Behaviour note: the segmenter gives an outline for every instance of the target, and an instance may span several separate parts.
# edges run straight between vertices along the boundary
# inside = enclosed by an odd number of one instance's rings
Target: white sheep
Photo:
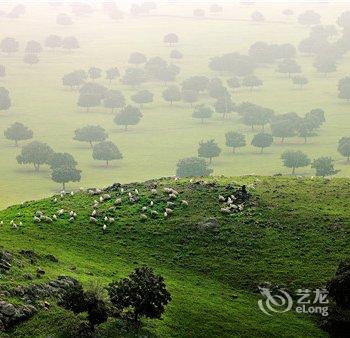
[[[57,215],[55,214],[51,217],[56,221],[57,219]]]
[[[183,200],[181,201],[182,205],[188,206],[189,204],[187,200]]]
[[[90,222],[93,223],[97,223],[97,219],[91,216],[90,218]]]
[[[104,221],[108,221],[108,217],[106,215],[104,218]]]
[[[226,200],[224,196],[220,195],[219,194],[219,198],[218,196],[220,202],[225,202],[225,200]]]
[[[72,196],[74,196],[74,192],[72,190],[70,194]]]
[[[145,205],[143,208],[142,206],[142,211],[146,211],[147,209],[147,207]]]
[[[158,212],[154,210],[151,210],[151,215],[156,216],[158,215]]]
[[[60,209],[58,212],[58,215],[62,215],[65,211],[64,209]]]
[[[152,200],[150,203],[151,208],[154,204],[154,202]]]
[[[101,204],[104,200],[105,199],[101,196],[100,195],[99,201]]]
[[[92,218],[93,217],[97,215],[97,211],[94,209],[91,214]]]
[[[3,224],[3,221],[0,221],[0,225],[3,226],[4,222]]]
[[[172,193],[171,194],[170,193],[168,197],[170,198],[168,199],[175,200],[177,197],[177,195]]]
[[[107,200],[111,199],[111,196],[108,194],[104,194],[103,196],[102,194],[103,200]]]
[[[136,189],[134,190],[136,195],[139,195],[139,193],[138,189]]]
[[[34,222],[39,223],[41,222],[41,219],[39,217],[35,216],[34,215],[34,219],[33,217]]]
[[[120,188],[120,191],[123,195],[124,191],[124,188]]]
[[[102,228],[104,233],[107,229],[107,225],[105,224],[103,224],[103,227]]]
[[[74,222],[75,218],[74,217],[70,217],[69,220],[69,222]]]
[[[70,217],[74,217],[74,211],[70,211],[69,215]]]
[[[228,208],[222,208],[219,210],[223,213],[230,213],[230,209]]]
[[[173,213],[173,210],[169,208],[167,208],[166,207],[165,212],[169,215]]]
[[[57,202],[57,198],[55,197],[53,201],[55,204]]]
[[[109,223],[114,223],[115,221],[116,220],[112,217],[109,217],[108,219]]]
[[[167,218],[168,217],[168,213],[166,212],[164,212],[164,217]]]
[[[19,226],[23,226],[23,224],[20,220],[19,225]]]
[[[151,194],[155,195],[156,193],[157,195],[157,190],[153,188],[152,190],[151,188]]]
[[[141,214],[140,215],[140,219],[143,220],[147,220],[148,217],[143,213]]]
[[[175,203],[168,201],[167,204],[168,207],[171,207],[175,205]]]
[[[122,199],[121,198],[117,198],[114,203],[116,205],[120,205],[122,203]]]

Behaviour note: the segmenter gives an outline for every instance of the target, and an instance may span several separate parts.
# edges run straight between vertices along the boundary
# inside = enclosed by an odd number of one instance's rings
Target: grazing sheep
[[[60,209],[58,212],[58,215],[62,215],[65,211],[64,209]]]
[[[182,205],[188,206],[189,204],[187,200],[183,200],[181,201]]]
[[[115,221],[116,220],[112,217],[109,217],[108,220],[109,223],[114,223]]]
[[[69,222],[74,222],[75,218],[74,217],[70,217]]]
[[[54,221],[55,220],[56,222],[57,218],[57,215],[54,214],[52,217]]]
[[[39,217],[43,216],[43,212],[39,210],[37,212],[36,210],[35,216]]]
[[[141,214],[140,215],[140,219],[143,220],[147,220],[148,217],[143,213]]]
[[[152,190],[151,188],[151,194],[155,195],[156,193],[157,195],[157,190],[153,188]]]
[[[233,202],[231,198],[229,197],[228,196],[227,203],[229,205],[233,203]]]
[[[128,194],[129,199],[130,198],[132,198],[132,195],[130,191]]]
[[[120,188],[120,191],[123,195],[124,191],[124,188]]]
[[[242,211],[244,208],[244,204],[239,204],[238,207],[239,211]]]
[[[11,220],[10,223],[10,225],[13,225],[14,224],[14,220]]]
[[[134,190],[136,195],[139,195],[139,193],[138,189],[136,189]]]
[[[147,209],[147,207],[145,205],[143,208],[142,206],[142,211],[146,211]]]
[[[169,208],[167,208],[166,207],[165,212],[169,215],[173,213],[173,210]]]
[[[60,196],[62,199],[64,197],[64,193],[61,193]]]
[[[231,212],[229,208],[222,208],[219,210],[223,213],[229,214]]]
[[[157,216],[158,214],[158,212],[154,210],[151,210],[151,215],[153,216]]]
[[[116,205],[120,205],[122,203],[122,199],[121,198],[117,198],[114,203]]]
[[[23,223],[21,222],[19,222],[19,226],[23,226]]]
[[[95,203],[93,206],[94,210],[95,209],[99,208],[99,203]]]
[[[108,221],[108,217],[106,215],[104,218],[104,221]]]
[[[13,223],[12,226],[13,229],[17,229],[18,227],[16,223]]]
[[[111,199],[111,196],[108,194],[103,194],[102,196],[103,200],[107,200]]]
[[[104,233],[107,229],[107,225],[105,224],[104,223],[102,229]]]
[[[72,190],[70,194],[72,196],[74,196],[74,192]]]
[[[4,222],[3,224],[3,221],[0,221],[0,225],[3,226]]]
[[[72,217],[74,216],[74,211],[70,211],[69,216]]]
[[[238,207],[236,204],[230,204],[229,206],[230,208],[235,210],[239,208]]]
[[[164,212],[164,217],[167,218],[168,217],[168,213],[166,212]]]
[[[91,214],[92,217],[93,215],[93,217],[97,215],[97,211],[94,209]]]
[[[151,208],[154,204],[154,202],[152,200],[150,203]]]
[[[35,221],[33,222],[40,223],[41,221],[42,220],[38,217],[34,216],[33,220]]]
[[[177,195],[172,193],[170,194],[168,195],[170,196],[168,196],[170,200],[175,200],[177,197]]]
[[[165,193],[169,194],[172,193],[172,189],[167,187],[166,187],[163,189]]]
[[[219,198],[218,196],[220,202],[225,202],[226,200],[224,196],[220,195],[219,194]]]
[[[91,216],[90,218],[90,222],[93,223],[97,223],[97,219]]]
[[[56,203],[57,202],[57,198],[54,198],[53,202]]]
[[[175,206],[175,203],[168,201],[167,203],[167,207],[171,207]]]
[[[100,196],[99,201],[101,203],[103,203],[104,199],[102,196]]]

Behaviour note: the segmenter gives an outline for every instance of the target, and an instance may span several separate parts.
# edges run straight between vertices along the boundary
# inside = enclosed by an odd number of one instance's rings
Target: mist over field
[[[339,263],[349,256],[350,196],[350,2],[226,1],[58,1],[0,1],[0,337],[328,337],[343,337],[350,331],[349,260]],[[314,308],[297,311],[296,300],[301,288],[317,294]],[[326,306],[320,295],[326,289],[331,304]],[[287,303],[280,304],[273,292],[279,292]]]

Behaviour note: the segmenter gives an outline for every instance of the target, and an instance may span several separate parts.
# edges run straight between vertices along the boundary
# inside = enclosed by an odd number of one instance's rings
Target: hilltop
[[[290,290],[322,287],[334,273],[340,260],[345,259],[349,253],[350,207],[350,179],[341,179],[266,177],[247,176],[234,178],[214,177],[203,180],[172,179],[168,178],[120,186],[115,184],[100,193],[95,190],[77,192],[73,195],[55,196],[43,200],[26,202],[0,211],[0,234],[2,250],[12,254],[11,269],[0,274],[0,290],[4,291],[23,286],[51,281],[62,275],[76,278],[85,285],[96,283],[103,285],[127,275],[136,267],[144,265],[153,267],[156,272],[163,275],[173,299],[167,307],[162,320],[144,320],[141,333],[127,332],[119,321],[108,321],[99,328],[100,337],[153,336],[164,337],[268,337],[327,336],[317,326],[317,318],[292,312],[268,317],[259,310],[257,303],[259,298],[258,284],[283,285]],[[69,337],[74,323],[74,316],[56,305],[54,299],[49,299],[50,306],[42,308],[31,318],[0,337]],[[228,213],[222,210],[224,204],[218,196],[228,197],[243,185],[247,185],[249,197],[240,210]],[[165,217],[163,213],[170,195],[163,188],[173,188],[179,195],[173,199],[172,213]],[[22,304],[22,299],[0,291],[0,299]],[[91,223],[90,216],[97,201],[97,220]],[[142,206],[147,206],[147,220],[140,217]],[[114,218],[103,232],[104,217]],[[122,198],[122,203],[115,206],[116,198]],[[129,192],[136,200],[130,203]],[[159,214],[151,216],[150,209]],[[72,220],[69,211],[76,213]],[[43,215],[41,222],[34,218]],[[12,220],[18,227],[10,226]],[[99,201],[104,194],[105,201]],[[65,210],[59,215],[60,208]]]

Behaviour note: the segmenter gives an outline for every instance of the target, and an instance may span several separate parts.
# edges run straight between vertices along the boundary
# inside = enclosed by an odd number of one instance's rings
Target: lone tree
[[[22,147],[21,154],[16,157],[18,164],[33,164],[35,171],[39,171],[41,165],[45,164],[49,164],[51,157],[54,153],[51,147],[46,144],[36,141],[34,141]]]
[[[98,84],[99,83],[89,82],[91,83],[87,83],[83,84],[79,90],[80,94],[83,95],[90,95],[98,97],[101,100],[106,97],[107,92],[108,94],[108,89],[102,85]]]
[[[254,75],[249,75],[245,77],[244,77],[242,81],[242,86],[249,87],[251,92],[253,89],[263,85],[263,81],[256,76]]]
[[[132,64],[136,66],[146,63],[147,59],[145,55],[139,52],[135,52],[131,54],[129,58],[128,63]]]
[[[4,131],[4,135],[6,139],[15,141],[15,145],[17,148],[18,144],[18,141],[25,140],[27,140],[33,138],[33,131],[28,128],[21,123],[17,122],[14,122],[9,128]]]
[[[233,78],[229,78],[227,81],[228,86],[233,89],[236,89],[241,87],[241,82],[239,78],[237,77],[231,77]]]
[[[281,143],[284,143],[285,138],[295,136],[297,128],[297,124],[291,119],[279,119],[271,123],[271,127],[272,135],[275,137],[280,137],[281,139]]]
[[[169,44],[169,46],[173,46],[174,44],[178,43],[179,39],[177,35],[173,33],[168,33],[170,34],[165,35],[163,39],[163,42]]]
[[[71,90],[75,88],[77,88],[84,84],[84,82],[87,76],[84,70],[77,70],[63,76],[62,80],[62,84],[71,88]]]
[[[141,317],[154,318],[161,318],[161,317],[165,310],[165,306],[171,301],[171,294],[167,291],[163,276],[156,275],[151,268],[147,267],[140,267],[142,268],[137,268],[126,278],[120,281],[111,283],[108,289],[110,300],[113,305],[117,310],[130,309],[133,321],[136,326],[139,326]]]
[[[171,85],[173,86],[169,86],[166,90],[163,91],[162,96],[165,101],[170,102],[170,105],[174,104],[173,103],[173,102],[177,102],[181,100],[181,93],[179,87],[175,85]]]
[[[233,112],[235,108],[235,105],[231,98],[231,96],[227,95],[224,96],[220,98],[218,98],[214,105],[214,106],[216,113],[222,114],[223,119],[225,119],[227,115]]]
[[[125,85],[136,86],[138,86],[143,83],[147,81],[147,75],[145,71],[143,69],[139,68],[130,68],[126,69],[125,73],[122,79],[122,83]]]
[[[198,153],[198,157],[209,158],[209,163],[212,163],[212,159],[219,156],[221,152],[221,150],[215,141],[212,138],[212,140],[205,141],[207,142],[201,141],[199,144]]]
[[[132,101],[140,105],[141,109],[142,108],[144,104],[153,102],[153,100],[154,94],[147,90],[141,90],[134,94],[131,98]]]
[[[102,73],[102,69],[96,67],[92,67],[88,70],[88,74],[89,76],[93,81],[101,77]]]
[[[80,107],[86,108],[86,112],[90,112],[90,108],[99,106],[101,103],[101,99],[98,95],[94,94],[80,94],[79,97],[77,104]]]
[[[309,82],[307,78],[303,76],[296,76],[292,78],[293,84],[298,85],[302,90],[303,86],[307,85]]]
[[[350,163],[350,137],[343,137],[339,140],[338,144],[338,148],[337,149],[339,153],[343,156],[347,158],[347,162]]]
[[[349,103],[350,99],[350,76],[343,78],[340,81],[339,79],[338,88],[338,92],[339,92],[338,96],[339,98],[347,100]]]
[[[176,176],[179,177],[196,177],[209,176],[213,171],[212,169],[208,168],[208,166],[207,162],[203,159],[196,157],[191,157],[189,158],[185,158],[178,161],[177,165]]]
[[[234,153],[236,152],[236,148],[240,148],[246,146],[246,144],[245,135],[239,132],[231,131],[232,132],[228,132],[225,134],[226,142],[226,146],[232,148],[232,152]]]
[[[58,48],[62,46],[62,38],[60,36],[56,35],[49,35],[45,40],[45,47],[47,47],[53,49]]]
[[[71,36],[64,38],[62,42],[62,48],[67,50],[70,51],[77,49],[81,48],[80,47],[79,43],[76,37],[72,36]]]
[[[134,125],[138,124],[143,115],[142,114],[139,108],[129,105],[124,108],[115,116],[114,121],[115,124],[124,126],[124,130],[127,131],[129,125]]]
[[[79,182],[81,179],[81,171],[75,168],[75,167],[64,166],[60,166],[52,169],[51,177],[54,182],[63,184],[62,185],[62,189],[65,190],[66,184],[69,182]]]
[[[67,14],[63,13],[62,13],[58,15],[56,21],[57,24],[65,26],[72,25],[73,23],[72,19]]]
[[[117,67],[113,67],[106,70],[106,79],[109,80],[109,85],[111,85],[112,81],[119,77],[120,75],[120,73]]]
[[[311,165],[311,168],[314,168],[316,171],[316,176],[323,176],[321,177],[329,176],[337,174],[340,170],[335,170],[334,167],[334,160],[330,157],[321,157],[314,160]]]
[[[103,102],[104,107],[107,108],[111,109],[111,112],[114,113],[114,110],[125,106],[125,98],[121,91],[117,90],[110,90],[107,94]]]
[[[32,41],[28,41],[28,42],[25,49],[25,53],[32,54],[37,54],[42,52],[43,50],[43,49],[40,43],[34,40],[30,40]]]
[[[4,87],[0,87],[0,111],[3,110],[8,110],[11,106],[11,100],[9,95],[9,91],[5,88]]]
[[[37,55],[35,54],[26,54],[24,57],[23,61],[31,66],[38,63],[39,61],[39,59]]]
[[[295,151],[287,150],[289,151],[285,151],[282,155],[281,158],[285,167],[290,168],[292,168],[292,175],[296,174],[295,173],[295,169],[297,168],[309,166],[311,162],[308,156],[304,153],[300,151]]]
[[[263,153],[264,149],[271,146],[273,142],[273,136],[270,134],[261,132],[261,133],[256,134],[253,138],[251,142],[251,146],[252,144],[253,146],[261,149],[261,153]]]
[[[185,102],[190,103],[191,108],[193,107],[193,103],[197,102],[198,100],[199,93],[197,91],[193,90],[182,90],[181,97],[182,95],[182,100]]]
[[[117,146],[112,142],[110,141],[104,141],[94,145],[92,155],[93,159],[98,160],[106,161],[106,166],[108,167],[110,161],[115,160],[122,159],[123,157]]]
[[[264,22],[265,20],[265,18],[261,12],[257,11],[253,12],[251,15],[251,19],[256,22]]]
[[[195,108],[192,114],[193,119],[194,118],[201,119],[201,123],[204,123],[204,119],[206,119],[210,118],[213,114],[214,113],[213,109],[203,104],[196,107]]]
[[[18,51],[19,47],[19,45],[18,41],[13,38],[7,37],[2,40],[0,44],[0,48],[1,52],[5,53],[9,55],[14,53]]]
[[[93,143],[96,142],[100,142],[104,141],[108,138],[108,134],[106,133],[105,129],[100,126],[97,126],[89,125],[82,128],[76,129],[75,131],[75,135],[73,138],[74,140],[82,142],[88,142],[90,145],[92,149],[93,147]]]
[[[288,77],[291,78],[291,74],[294,74],[301,73],[301,67],[297,64],[295,60],[291,59],[284,59],[279,65],[277,71],[277,72],[281,73],[288,74]]]

